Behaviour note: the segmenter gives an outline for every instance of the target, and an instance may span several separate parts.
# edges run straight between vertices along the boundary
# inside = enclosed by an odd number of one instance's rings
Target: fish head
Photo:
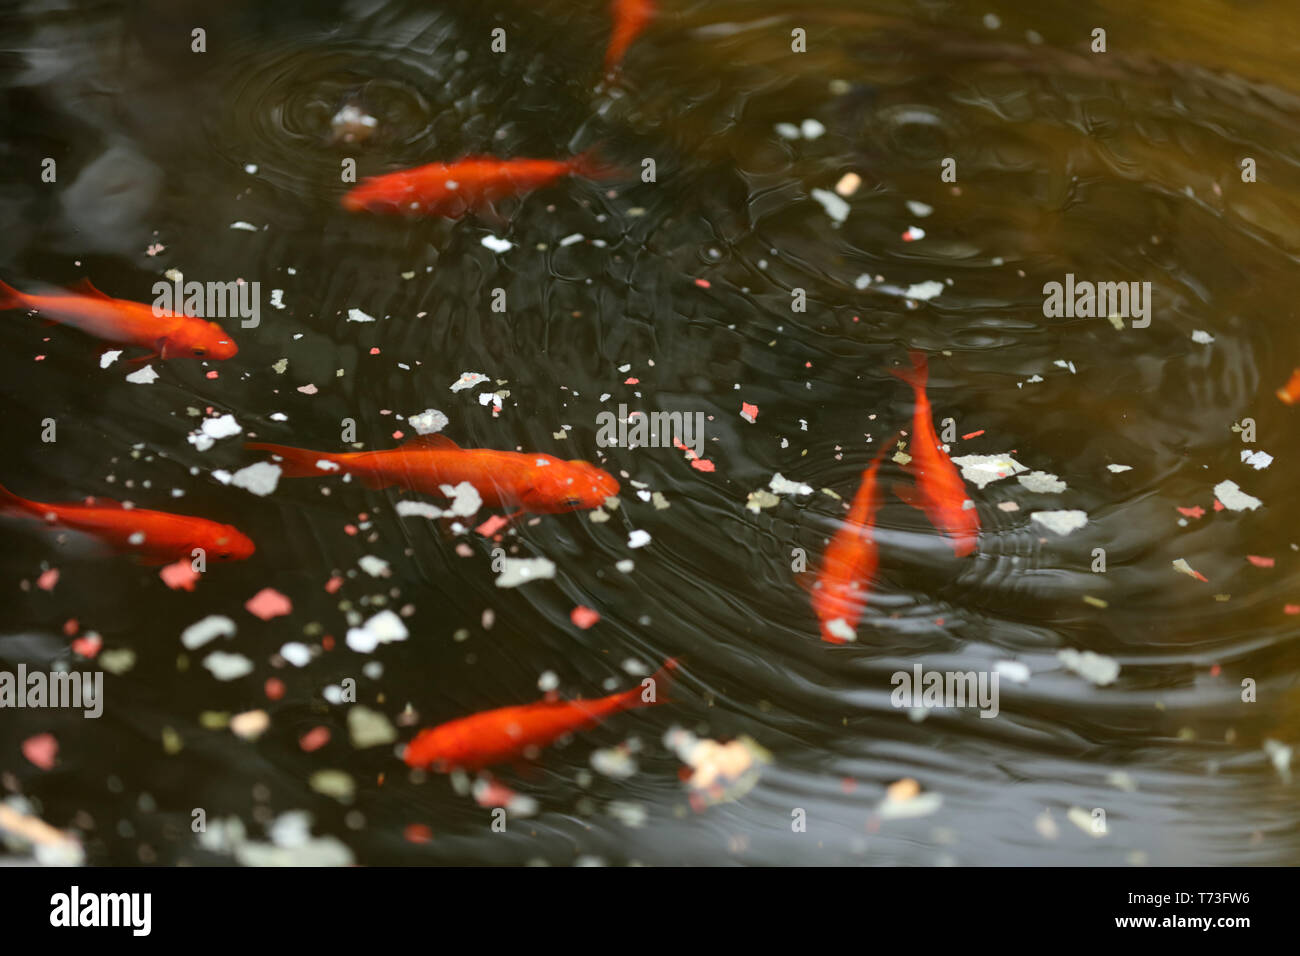
[[[209,559],[222,562],[246,560],[253,555],[256,549],[253,541],[241,532],[229,525],[222,525],[207,543],[202,545]]]
[[[607,472],[583,460],[564,461],[548,456],[538,456],[546,461],[545,465],[539,464],[534,470],[534,481],[523,497],[523,504],[530,510],[540,512],[560,512],[598,508],[609,497],[617,494],[620,486],[617,480]]]
[[[188,357],[221,360],[230,359],[237,354],[238,348],[232,337],[215,322],[197,319],[185,323],[174,332],[168,335],[162,350],[162,358]]]

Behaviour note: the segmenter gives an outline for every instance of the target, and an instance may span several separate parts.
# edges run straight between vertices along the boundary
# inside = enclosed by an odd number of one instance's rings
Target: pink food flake
[[[742,418],[751,423],[755,423],[757,417],[759,412],[758,406],[748,403],[742,402],[742,408],[740,414]]]
[[[200,576],[199,572],[195,571],[191,561],[187,559],[182,559],[172,564],[167,565],[160,569],[159,576],[168,587],[175,590],[183,589],[189,591],[195,591],[195,584]]]
[[[63,631],[65,635],[70,636],[76,633],[79,628],[79,621],[74,618],[70,618],[63,624]]]
[[[499,515],[493,515],[474,529],[480,536],[491,537],[509,523],[509,519]]]
[[[575,625],[582,629],[588,629],[600,620],[600,614],[593,609],[582,605],[578,605],[572,610],[570,615],[571,619]]]
[[[702,472],[711,473],[715,471],[715,465],[712,461],[705,459],[698,459],[691,462],[692,467]]]
[[[74,653],[84,658],[94,658],[102,648],[103,644],[102,637],[96,633],[78,638],[72,642],[71,647]]]
[[[1300,614],[1300,604],[1288,604],[1284,606],[1284,613],[1288,615],[1293,615]]]
[[[1275,558],[1253,555],[1247,555],[1247,558],[1254,566],[1262,568],[1271,568],[1275,566]]]
[[[636,377],[630,377],[625,380],[624,385],[636,385],[640,383],[640,379]]]
[[[43,572],[37,579],[37,585],[41,590],[52,591],[59,579],[60,573],[58,569],[50,569]]]
[[[334,594],[340,589],[345,580],[340,576],[334,574],[326,583],[324,587],[327,593]]]
[[[253,615],[263,620],[269,620],[275,617],[286,615],[292,611],[292,604],[289,598],[277,590],[268,587],[261,590],[245,603],[245,608]]]
[[[344,527],[344,532],[350,536],[357,536],[359,529],[355,525],[351,524],[347,524]]]
[[[475,794],[475,800],[481,807],[497,807],[508,806],[516,795],[514,791],[497,781],[493,780]]]
[[[392,434],[393,439],[398,440],[402,438],[404,434],[402,430],[395,430]]]
[[[966,434],[962,435],[962,440],[970,440],[977,437],[981,436],[986,433],[984,429],[982,429]]]
[[[1203,517],[1206,513],[1204,509],[1198,506],[1192,507],[1177,507],[1177,511],[1184,516],[1196,519]]]
[[[696,285],[701,288],[707,289],[711,287],[711,285],[708,280],[702,278],[698,278],[694,280]]]
[[[369,354],[374,355],[380,354],[380,347],[372,347],[369,352]]]
[[[404,828],[404,838],[409,842],[417,844],[421,844],[429,842],[433,837],[432,829],[424,824],[413,823]]]
[[[21,751],[26,759],[42,770],[49,770],[54,767],[59,748],[58,743],[54,736],[49,733],[42,733],[26,739],[21,743]]]
[[[212,370],[207,372],[205,378],[212,380],[218,379],[220,373],[216,370]]]
[[[273,700],[280,700],[285,696],[286,688],[283,681],[275,677],[271,677],[266,680],[264,687],[264,691],[268,699]]]
[[[297,389],[298,392],[308,395],[316,395],[319,389],[313,384],[307,384],[309,385],[302,386]]]
[[[1214,509],[1216,512],[1224,510],[1224,506],[1216,497],[1214,504]]]
[[[317,726],[305,733],[299,740],[300,747],[305,752],[314,752],[327,744],[331,737],[330,730],[324,726]]]

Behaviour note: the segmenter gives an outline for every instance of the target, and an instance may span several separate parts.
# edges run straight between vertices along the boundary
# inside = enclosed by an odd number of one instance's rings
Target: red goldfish
[[[975,552],[980,524],[977,514],[958,471],[942,448],[934,428],[932,409],[925,390],[928,375],[927,360],[923,353],[914,351],[910,353],[912,370],[891,369],[891,373],[913,387],[915,396],[911,470],[917,474],[916,487],[895,487],[895,492],[907,503],[923,511],[935,527],[947,537],[956,557],[962,557]]]
[[[444,435],[416,436],[395,449],[369,452],[327,453],[263,443],[247,443],[246,448],[269,452],[282,458],[282,474],[286,477],[320,476],[336,472],[352,474],[368,488],[377,489],[395,485],[434,496],[447,497],[441,486],[470,482],[488,508],[518,508],[531,513],[555,513],[594,508],[619,491],[619,483],[612,475],[583,460],[565,461],[546,454],[461,448]]]
[[[456,769],[475,771],[491,765],[520,759],[566,735],[596,726],[607,718],[622,711],[664,702],[671,674],[678,664],[670,658],[655,675],[636,687],[594,700],[542,700],[532,704],[500,708],[475,714],[420,731],[407,747],[403,758],[409,766],[445,771]]]
[[[566,160],[520,159],[505,160],[488,156],[466,157],[450,164],[435,163],[365,179],[342,197],[342,207],[353,212],[433,214],[457,219],[469,211],[490,207],[496,200],[524,194],[569,175],[601,178],[610,172],[587,152]]]
[[[101,339],[115,344],[144,347],[164,359],[182,357],[225,359],[233,357],[238,350],[233,338],[214,322],[155,308],[151,305],[110,297],[96,289],[88,280],[82,280],[71,291],[50,295],[25,294],[0,281],[0,310],[19,308],[35,311],[56,322],[72,326]]]
[[[194,549],[202,549],[209,560],[222,561],[245,560],[255,552],[254,543],[235,527],[201,518],[136,508],[110,499],[90,499],[85,503],[47,503],[25,499],[0,486],[0,512],[36,518],[99,538],[118,550],[135,554],[145,564],[165,564],[192,557]]]
[[[881,503],[877,474],[884,455],[895,442],[892,438],[881,450],[863,473],[861,482],[845,520],[827,548],[820,573],[812,592],[812,608],[820,621],[823,640],[833,644],[855,639],[849,632],[856,630],[878,563],[878,553],[874,537],[875,515]]]
[[[1287,405],[1293,405],[1300,401],[1300,368],[1296,368],[1293,372],[1287,383],[1276,391],[1277,398]]]
[[[633,42],[654,17],[656,10],[654,0],[613,0],[611,7],[613,26],[606,52],[604,64],[606,74],[613,72],[619,65]]]

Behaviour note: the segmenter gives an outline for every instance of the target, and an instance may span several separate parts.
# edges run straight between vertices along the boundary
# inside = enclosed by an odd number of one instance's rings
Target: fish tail
[[[916,389],[924,389],[928,379],[928,365],[926,355],[918,350],[909,351],[909,356],[912,363],[912,369],[904,369],[890,368],[890,373]]]
[[[5,310],[23,307],[25,300],[24,294],[0,280],[0,310]]]
[[[652,683],[647,686],[644,680],[640,686],[628,690],[626,697],[626,706],[631,707],[649,706],[670,701],[669,690],[675,678],[673,672],[680,666],[676,658],[668,658],[662,667],[647,679]]]
[[[14,513],[18,512],[30,513],[37,509],[38,504],[15,494],[0,484],[0,512]]]
[[[335,456],[325,453],[275,444],[254,442],[244,444],[245,449],[268,452],[281,458],[281,475],[288,478],[321,476],[329,474],[316,466],[321,460],[336,461]]]
[[[596,147],[586,151],[570,159],[570,171],[572,175],[595,180],[608,180],[622,178],[626,171],[599,158]]]

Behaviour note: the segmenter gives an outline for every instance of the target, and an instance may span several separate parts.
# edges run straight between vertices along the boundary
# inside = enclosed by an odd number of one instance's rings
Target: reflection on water
[[[1273,395],[1299,361],[1289,286],[1298,250],[1296,96],[1280,40],[1296,18],[1285,4],[1205,4],[1177,18],[1157,4],[1113,4],[1093,23],[1072,4],[990,4],[973,16],[947,3],[664,3],[612,82],[600,77],[609,21],[604,4],[373,3],[95,5],[71,18],[60,5],[33,1],[16,20],[21,61],[5,69],[0,278],[23,289],[89,278],[109,295],[145,302],[168,269],[200,282],[260,282],[262,314],[229,362],[155,361],[152,385],[129,382],[131,353],[101,368],[95,341],[11,310],[3,316],[5,486],[49,502],[99,495],[236,524],[259,545],[249,562],[213,566],[191,591],[168,588],[155,570],[26,522],[4,522],[2,668],[105,670],[104,715],[11,710],[0,725],[0,784],[21,810],[77,835],[91,862],[304,860],[371,863],[1287,863],[1298,859],[1288,748],[1297,741],[1297,546],[1288,521],[1294,412]],[[590,460],[619,478],[618,507],[520,517],[478,533],[491,511],[431,519],[400,503],[448,501],[323,475],[255,494],[230,478],[262,458],[244,440],[337,451],[396,447],[433,408],[457,444]],[[960,558],[891,487],[909,482],[909,462],[886,457],[875,530],[881,568],[853,643],[825,644],[805,590],[876,448],[912,423],[912,391],[891,376],[911,348],[928,354],[934,424],[964,469],[982,530],[975,555]],[[490,778],[407,770],[398,754],[419,728],[544,696],[599,698],[633,686],[670,656],[683,661],[669,703],[622,713]],[[615,184],[572,178],[461,220],[369,217],[339,207],[350,160],[359,178],[468,155],[562,158],[593,148],[631,174]],[[703,453],[598,442],[599,414],[619,409],[705,415]],[[997,714],[895,706],[896,675],[920,672],[998,674]],[[1150,283],[1151,325],[1115,310],[1047,319],[1043,288],[1069,282]],[[507,561],[551,561],[555,576],[497,587]],[[200,442],[202,420],[230,414],[241,433]],[[1089,51],[1097,24],[1107,28],[1107,52]]]

